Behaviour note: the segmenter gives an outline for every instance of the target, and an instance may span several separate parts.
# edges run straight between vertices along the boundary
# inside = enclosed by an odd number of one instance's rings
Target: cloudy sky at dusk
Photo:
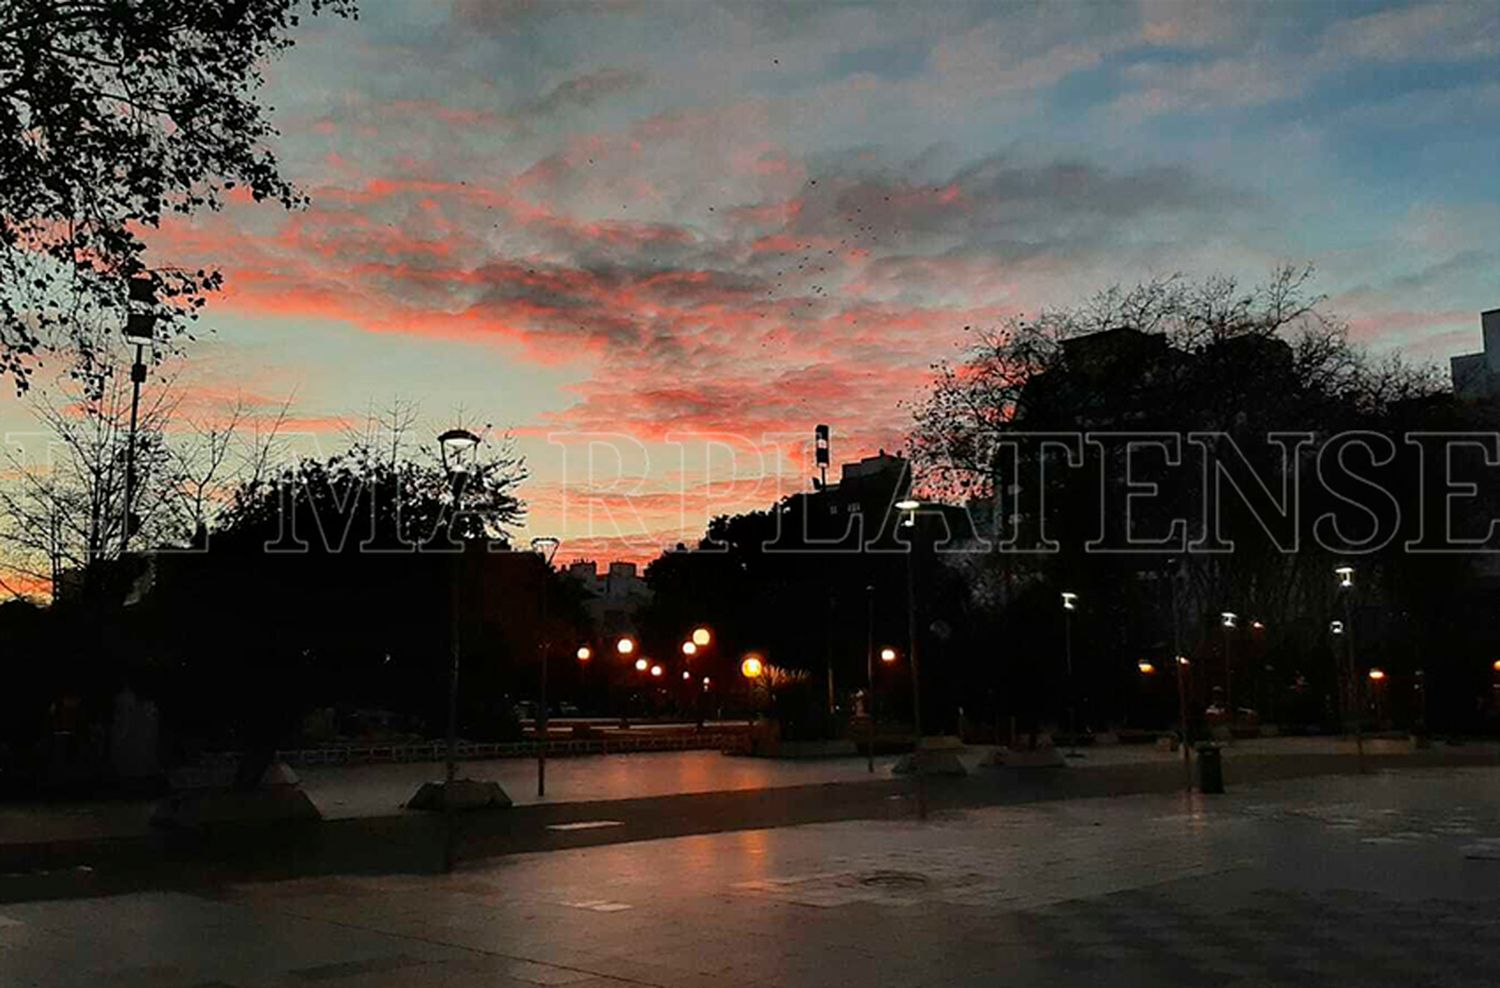
[[[1178,271],[1262,277],[1278,261],[1315,263],[1320,288],[1362,341],[1434,361],[1478,346],[1478,311],[1500,305],[1500,4],[1319,3],[761,4],[364,0],[358,23],[318,18],[269,76],[285,171],[314,198],[302,213],[246,204],[161,231],[162,259],[219,263],[228,279],[184,378],[203,395],[239,393],[272,405],[291,393],[305,442],[338,443],[338,422],[398,396],[418,401],[433,426],[457,413],[515,431],[531,464],[532,530],[564,535],[563,556],[648,558],[665,543],[697,536],[707,515],[773,499],[777,472],[796,484],[806,464],[756,459],[751,446],[767,436],[808,437],[817,421],[833,425],[836,461],[898,444],[933,361],[953,354],[965,327],[1080,299],[1100,286]],[[622,452],[599,457],[590,488],[584,459],[593,440]]]

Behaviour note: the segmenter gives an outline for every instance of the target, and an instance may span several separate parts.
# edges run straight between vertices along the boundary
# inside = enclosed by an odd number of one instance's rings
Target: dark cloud
[[[454,0],[452,7],[452,22],[459,31],[493,34],[513,34],[536,29],[547,22],[573,17],[612,13],[639,12],[647,7],[641,0]]]
[[[1236,210],[1248,203],[1247,197],[1178,166],[1150,166],[1132,170],[1113,170],[1082,160],[1060,160],[1039,164],[1021,163],[997,154],[952,171],[947,177],[925,182],[909,177],[910,172],[824,174],[807,184],[792,234],[811,236],[836,235],[862,244],[902,244],[908,249],[923,240],[953,244],[1015,246],[1113,233],[1121,223],[1176,214]]]
[[[523,105],[518,110],[519,115],[533,117],[546,117],[562,111],[592,107],[610,96],[639,88],[647,78],[645,73],[631,69],[608,68],[567,79],[538,98]]]

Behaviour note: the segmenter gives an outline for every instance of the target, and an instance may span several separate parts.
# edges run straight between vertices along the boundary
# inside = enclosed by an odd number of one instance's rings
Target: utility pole
[[[875,656],[874,622],[875,618],[875,603],[874,594],[875,588],[873,584],[866,587],[868,609],[867,622],[867,667],[866,714],[868,719],[867,760],[867,769],[870,774],[874,772],[873,750],[875,741],[875,695],[873,675]]]

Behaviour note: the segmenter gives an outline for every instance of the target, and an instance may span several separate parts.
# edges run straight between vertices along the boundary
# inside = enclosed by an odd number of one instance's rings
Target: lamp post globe
[[[480,438],[470,430],[459,427],[447,430],[440,434],[438,438],[441,459],[445,470],[451,477],[466,473],[471,469]]]

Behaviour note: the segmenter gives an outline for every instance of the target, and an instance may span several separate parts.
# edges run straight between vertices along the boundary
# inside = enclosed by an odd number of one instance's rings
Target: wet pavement
[[[510,856],[444,876],[331,877],[237,884],[213,889],[0,905],[0,985],[266,986],[618,986],[891,985],[1274,985],[1332,981],[1345,985],[1493,985],[1500,923],[1500,769],[1463,767],[1238,785],[1226,796],[1142,795],[966,810],[928,820],[855,821],[697,836]]]
[[[545,799],[536,794],[536,761],[529,758],[490,759],[461,762],[460,776],[500,783],[517,805],[589,802],[714,792],[728,792],[889,779],[894,756],[876,757],[873,777],[862,757],[793,760],[740,757],[700,751],[555,757],[548,760],[548,787]],[[442,763],[405,763],[298,768],[305,790],[327,820],[397,815],[422,782],[442,778]],[[0,846],[47,840],[81,840],[149,834],[153,800],[62,802],[0,805]],[[1286,756],[1290,759],[1354,753],[1353,741],[1329,737],[1288,737],[1238,741],[1225,753],[1228,761],[1247,756]],[[1082,748],[1083,758],[1068,760],[1070,769],[1181,765],[1181,756],[1149,745],[1103,745]],[[1395,756],[1413,754],[1405,740],[1369,740],[1365,747],[1370,754]],[[972,771],[992,748],[973,745],[963,750],[963,760]],[[1486,742],[1455,750],[1486,754],[1500,764],[1500,747]]]

